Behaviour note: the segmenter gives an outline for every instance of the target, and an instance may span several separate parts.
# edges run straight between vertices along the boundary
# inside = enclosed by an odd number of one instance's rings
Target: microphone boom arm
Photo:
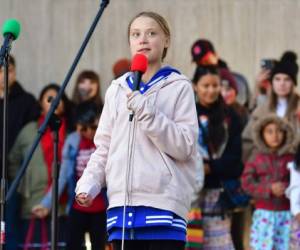
[[[40,127],[38,131],[38,135],[37,135],[27,156],[24,160],[19,171],[8,192],[7,199],[5,200],[9,200],[16,189],[18,184],[26,169],[28,164],[32,157],[33,153],[37,146],[48,125],[50,118],[55,111],[61,99],[65,89],[78,63],[89,41],[104,10],[108,4],[110,0],[102,0],[99,10],[84,40],[82,45],[79,50],[75,58],[73,63],[70,68],[62,85],[55,99],[51,102],[51,106],[47,114],[43,123]]]

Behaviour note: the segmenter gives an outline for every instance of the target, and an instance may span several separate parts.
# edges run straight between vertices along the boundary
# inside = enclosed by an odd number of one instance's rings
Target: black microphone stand
[[[15,191],[21,179],[24,174],[33,154],[39,143],[43,134],[44,134],[46,130],[52,115],[55,111],[61,99],[65,89],[79,61],[98,23],[105,9],[109,3],[109,0],[102,0],[99,11],[98,12],[86,36],[75,58],[57,95],[51,104],[50,110],[47,114],[43,123],[40,127],[37,135],[28,154],[26,156],[15,179],[12,184],[8,192],[6,201],[7,199],[8,201]],[[57,250],[57,238],[56,236],[57,232],[53,232],[52,239],[51,250]],[[56,228],[55,225],[57,225],[57,217],[53,216],[54,212],[52,210],[52,221],[51,219],[52,230]],[[58,201],[58,197],[53,197],[58,194],[52,193],[52,197],[53,195],[52,201],[54,200],[57,206]],[[58,173],[57,175],[52,185],[57,185],[58,179]]]
[[[5,206],[6,202],[5,199],[7,180],[7,143],[8,121],[8,111],[7,113],[8,107],[7,105],[8,101],[8,76],[9,78],[8,72],[9,62],[8,62],[10,46],[6,49],[6,51],[3,59],[4,73],[4,94],[3,101],[4,99],[3,106],[3,127],[2,131],[3,135],[2,146],[2,169],[1,184],[0,205],[1,212],[0,213],[1,224],[0,245],[0,249],[2,250],[5,243],[5,226],[6,228],[5,221]]]
[[[59,117],[57,115],[53,114],[52,115],[49,121],[49,126],[52,131],[53,138],[54,144],[54,156],[52,170],[52,198],[51,202],[52,206],[51,215],[51,249],[56,249],[57,244],[58,240],[58,187],[58,183],[59,171],[60,167],[58,146],[59,144],[59,130],[61,125],[61,121]]]
[[[13,35],[9,33],[9,34],[6,35],[4,39],[4,42],[1,48],[0,53],[0,67],[4,64],[4,60],[5,60],[7,55],[9,55],[9,50],[10,52],[12,42],[14,39]]]

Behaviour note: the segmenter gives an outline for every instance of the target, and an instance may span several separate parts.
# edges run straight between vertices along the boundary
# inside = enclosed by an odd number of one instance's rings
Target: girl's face
[[[292,79],[286,74],[282,73],[277,73],[273,78],[272,83],[273,89],[275,93],[278,97],[286,97],[292,92],[294,84]]]
[[[89,100],[93,98],[97,95],[99,85],[98,84],[96,81],[92,81],[91,79],[84,79],[83,81],[79,82],[78,87],[79,94],[81,98],[82,102],[83,101]]]
[[[50,89],[46,91],[43,96],[40,103],[42,109],[42,113],[45,115],[47,114],[50,108],[51,104],[51,100],[52,100],[56,97],[57,93],[56,90],[52,89]],[[64,106],[62,100],[60,100],[59,104],[55,112],[55,114],[59,116],[63,114],[64,112]],[[49,101],[50,99],[50,103]]]
[[[221,94],[226,104],[229,105],[233,104],[236,100],[237,94],[236,96],[236,91],[234,89],[229,86],[223,86],[222,84],[221,90]]]
[[[99,119],[98,121],[98,119],[92,124],[87,125],[77,124],[77,130],[81,135],[82,136],[87,139],[92,140],[93,140],[98,124]]]
[[[161,63],[163,53],[164,49],[169,46],[169,38],[165,34],[162,29],[157,22],[153,18],[142,16],[135,19],[132,23],[130,27],[129,36],[129,41],[131,53],[132,57],[137,53],[144,54],[148,59],[149,64]]]
[[[280,147],[283,142],[284,138],[284,133],[276,123],[270,123],[266,125],[263,130],[263,138],[266,145],[272,149],[276,149]]]
[[[202,76],[198,81],[196,85],[194,83],[194,91],[195,91],[199,101],[203,106],[209,106],[213,104],[218,98],[220,94],[221,89],[220,78],[218,75],[211,74],[207,74],[207,75]]]

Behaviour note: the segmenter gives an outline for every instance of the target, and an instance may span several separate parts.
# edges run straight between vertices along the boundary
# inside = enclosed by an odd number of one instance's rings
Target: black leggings
[[[182,241],[170,240],[126,240],[124,244],[124,250],[184,250],[185,244],[186,243]],[[112,242],[113,246],[113,250],[121,250],[121,241],[119,240],[115,240],[113,241]]]
[[[90,240],[92,245],[92,250],[105,250],[106,234],[107,236],[106,229],[106,211],[99,213],[86,213],[78,211],[79,210],[72,209],[68,218],[67,237],[67,250],[81,250],[85,249],[85,242],[84,237],[86,232],[88,232],[90,236]]]

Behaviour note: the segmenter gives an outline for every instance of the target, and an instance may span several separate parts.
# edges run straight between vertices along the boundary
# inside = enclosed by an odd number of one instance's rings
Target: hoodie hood
[[[292,143],[293,141],[293,130],[291,124],[286,121],[286,120],[279,117],[273,114],[272,114],[258,120],[254,125],[252,133],[253,141],[258,150],[263,153],[270,153],[272,152],[268,146],[265,143],[262,137],[262,133],[261,133],[264,127],[271,122],[278,124],[281,129],[285,132],[285,140],[284,142],[277,151],[276,154],[281,155],[294,152],[293,151]]]
[[[180,73],[178,70],[169,66],[165,66],[158,70],[155,75],[151,78],[149,82],[146,83],[142,82],[140,84],[140,93],[145,94],[143,93],[149,92],[156,89],[159,89],[175,81],[180,80],[185,80],[189,82],[190,82],[188,78]],[[116,84],[120,85],[124,88],[128,88],[126,89],[131,90],[133,89],[133,74],[132,72],[128,72],[122,76],[112,82],[112,84]]]
[[[140,84],[140,88],[139,90],[141,94],[143,94],[154,85],[162,80],[167,78],[168,76],[174,72],[175,73],[179,74],[181,73],[177,70],[169,66],[165,66],[158,70],[150,80],[149,82],[145,83],[141,81]],[[134,90],[133,81],[133,74],[131,71],[131,73],[126,79],[126,81],[131,90]]]

